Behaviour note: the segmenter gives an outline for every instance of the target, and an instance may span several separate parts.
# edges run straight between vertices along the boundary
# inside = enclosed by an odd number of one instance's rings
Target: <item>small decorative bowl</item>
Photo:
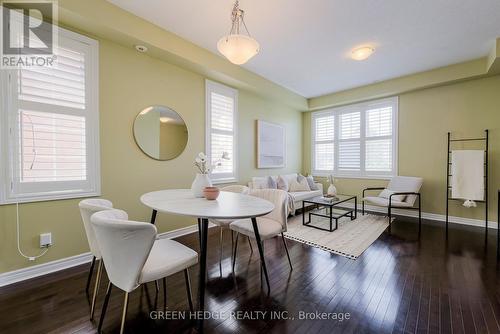
[[[204,187],[203,189],[203,193],[204,197],[208,200],[213,200],[217,199],[220,193],[220,192],[219,188],[215,187]]]

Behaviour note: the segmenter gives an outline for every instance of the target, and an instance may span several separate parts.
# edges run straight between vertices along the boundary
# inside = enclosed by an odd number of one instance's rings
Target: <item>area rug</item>
[[[383,232],[388,226],[388,219],[386,216],[368,215],[363,216],[358,213],[357,219],[351,221],[350,217],[344,217],[340,219],[338,229],[332,232],[324,231],[311,227],[302,225],[302,214],[288,220],[288,230],[284,234],[286,238],[316,247],[351,259],[355,259],[361,255]],[[313,216],[312,220],[312,224],[329,229],[329,219]]]

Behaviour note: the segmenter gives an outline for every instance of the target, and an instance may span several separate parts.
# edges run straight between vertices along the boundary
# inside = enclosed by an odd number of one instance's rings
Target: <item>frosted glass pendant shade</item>
[[[231,34],[220,39],[217,44],[217,48],[221,54],[225,56],[232,63],[237,65],[241,65],[245,63],[253,57],[259,52],[259,45],[256,40],[249,36],[238,34]]]

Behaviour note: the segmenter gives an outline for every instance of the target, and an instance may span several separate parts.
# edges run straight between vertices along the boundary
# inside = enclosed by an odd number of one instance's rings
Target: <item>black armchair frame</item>
[[[392,197],[398,195],[410,195],[417,196],[418,203],[418,207],[405,207],[401,209],[418,210],[418,214],[419,224],[418,232],[419,238],[421,233],[421,220],[422,222],[421,213],[421,194],[418,192],[395,192],[390,195],[389,198],[388,212],[389,224],[388,230],[391,234],[391,230],[392,208],[402,208],[400,207],[392,207]],[[371,188],[367,188],[363,189],[362,196],[363,194],[362,203],[362,215],[366,214],[365,213],[365,204],[364,200],[366,191],[377,190],[382,190],[386,188],[380,187],[373,187]]]

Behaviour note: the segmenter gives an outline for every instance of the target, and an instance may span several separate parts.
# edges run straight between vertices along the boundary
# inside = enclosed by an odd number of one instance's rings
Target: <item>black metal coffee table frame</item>
[[[338,220],[343,217],[348,216],[353,220],[357,218],[357,196],[349,196],[344,199],[330,203],[321,199],[320,197],[316,197],[312,199],[308,200],[304,200],[302,203],[302,225],[330,232],[332,232],[338,229]],[[316,226],[311,224],[311,216],[315,216],[327,218],[329,219],[330,227],[329,229]],[[317,208],[324,207],[327,214],[323,214],[315,212],[308,212],[308,221],[305,220],[306,213],[305,210],[305,203],[316,205]],[[337,214],[333,212],[333,208],[339,205],[339,204],[347,202],[353,200],[354,200],[354,209],[347,209],[341,208],[340,210],[345,212],[341,214]],[[335,221],[335,228],[333,228],[333,221]]]

